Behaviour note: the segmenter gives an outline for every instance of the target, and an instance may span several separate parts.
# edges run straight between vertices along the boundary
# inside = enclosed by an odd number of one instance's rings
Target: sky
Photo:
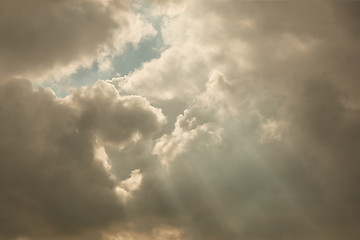
[[[310,240],[356,240],[360,238],[360,93],[360,67],[360,2],[343,0],[281,0],[7,0],[0,0],[0,240]]]

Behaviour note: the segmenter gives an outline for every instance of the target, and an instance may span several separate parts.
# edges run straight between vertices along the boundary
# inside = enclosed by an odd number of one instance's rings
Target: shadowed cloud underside
[[[360,192],[358,188],[360,160],[360,103],[359,90],[360,32],[358,26],[360,3],[353,1],[293,1],[179,0],[169,1],[105,0],[47,1],[3,0],[0,6],[0,240],[234,240],[238,239],[255,240],[353,240],[360,238]],[[54,95],[60,88],[69,93],[62,96]]]

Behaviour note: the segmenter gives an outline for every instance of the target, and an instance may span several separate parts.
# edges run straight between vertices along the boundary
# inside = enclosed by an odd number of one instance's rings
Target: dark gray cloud
[[[334,7],[335,15],[336,13],[342,23],[344,28],[348,33],[350,36],[358,38],[360,34],[360,29],[356,22],[359,21],[360,5],[359,1],[337,1],[333,3]]]
[[[1,75],[16,76],[40,75],[56,68],[63,67],[75,62],[85,62],[88,58],[93,59],[101,48],[108,44],[111,44],[115,30],[126,27],[126,0],[121,5],[119,1],[109,1],[106,5],[96,0],[78,0],[74,1],[62,0],[58,1],[36,0],[31,2],[22,0],[5,0],[0,2],[0,49],[1,53],[0,62],[0,71]]]
[[[27,81],[16,81],[3,84],[0,91],[1,123],[0,153],[5,156],[0,163],[1,191],[5,193],[0,199],[4,214],[0,216],[0,231],[6,240],[22,234],[36,240],[45,234],[48,239],[128,239],[230,240],[237,239],[260,240],[284,239],[307,240],[359,239],[360,213],[358,182],[360,121],[357,62],[359,55],[356,21],[357,3],[342,1],[199,1],[182,1],[181,8],[177,9],[176,4],[162,4],[157,11],[165,15],[161,31],[165,43],[169,46],[158,59],[154,59],[130,75],[116,79],[121,90],[142,95],[161,107],[170,120],[177,119],[155,135],[165,120],[159,109],[152,108],[144,98],[120,96],[114,87],[105,82],[77,90],[65,100],[58,99],[47,90],[32,91]],[[101,158],[95,153],[99,146],[103,150]],[[107,157],[112,169],[106,167]]]
[[[114,87],[104,82],[100,82],[92,87],[77,90],[66,100],[58,99],[49,89],[41,89],[33,91],[30,82],[23,80],[13,80],[0,85],[0,117],[1,121],[0,128],[1,136],[0,143],[1,195],[0,202],[1,210],[0,225],[1,239],[13,239],[19,236],[27,236],[37,239],[44,239],[54,238],[64,235],[74,235],[91,230],[96,230],[111,223],[125,220],[124,209],[121,199],[115,192],[117,181],[113,179],[100,162],[96,160],[95,149],[99,143],[110,143],[114,145],[121,145],[132,140],[133,135],[137,134],[139,139],[146,138],[158,129],[164,120],[161,112],[148,104],[144,99],[137,97],[120,97]]]

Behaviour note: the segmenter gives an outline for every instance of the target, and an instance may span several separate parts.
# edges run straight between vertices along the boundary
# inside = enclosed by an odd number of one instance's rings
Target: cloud
[[[98,82],[94,86],[77,90],[66,99],[59,99],[48,89],[32,90],[31,84],[24,80],[12,80],[0,85],[0,112],[1,124],[0,155],[1,189],[2,195],[0,199],[2,211],[0,219],[1,238],[13,239],[19,236],[24,236],[36,239],[45,239],[78,234],[98,229],[116,221],[124,221],[124,207],[116,193],[116,186],[120,181],[112,177],[101,161],[106,160],[106,152],[100,153],[96,150],[99,143],[115,145],[119,146],[133,140],[134,133],[141,139],[145,139],[158,130],[164,121],[164,117],[160,111],[150,106],[145,99],[130,96],[126,97],[120,96],[113,86],[105,82]],[[137,169],[130,179],[123,181],[127,191],[133,191],[139,188],[139,173]]]
[[[352,37],[359,37],[359,27],[355,24],[354,23],[358,20],[359,16],[360,6],[359,2],[353,1],[338,1],[333,3],[334,7],[335,14],[339,17],[340,21],[343,25],[345,31]]]
[[[153,35],[155,31],[152,26],[141,19],[130,10],[130,1],[106,0],[78,0],[74,1],[64,0],[55,1],[37,0],[31,2],[22,0],[6,0],[1,2],[0,31],[0,49],[2,53],[0,59],[0,73],[4,78],[19,77],[27,77],[37,81],[42,80],[51,74],[57,77],[71,74],[80,66],[91,66],[92,62],[98,59],[100,70],[109,67],[109,58],[124,49],[125,43],[137,44],[144,35]]]
[[[235,239],[266,240],[278,239],[319,240],[357,239],[360,234],[358,172],[360,154],[358,148],[360,124],[358,86],[358,41],[355,27],[351,20],[356,19],[356,5],[329,1],[304,2],[294,1],[269,2],[265,1],[183,1],[162,2],[154,1],[151,10],[156,18],[162,16],[161,35],[167,47],[158,59],[154,59],[127,76],[99,82],[92,86],[77,89],[66,99],[57,99],[49,89],[32,90],[27,81],[11,81],[0,85],[0,130],[1,170],[0,190],[4,193],[0,199],[4,214],[0,215],[0,229],[4,240],[20,236],[38,239],[43,235],[48,239],[132,239],[231,240]],[[140,95],[120,95],[112,83],[123,92]],[[165,113],[169,123],[164,127]]]
[[[142,174],[140,173],[140,169],[137,169],[132,171],[130,177],[122,181],[116,189],[116,193],[125,201],[130,197],[131,197],[132,192],[133,192],[139,189],[141,185],[142,179]]]
[[[173,133],[159,139],[154,149],[159,161],[164,161],[168,163],[164,173],[158,170],[149,173],[149,167],[145,172],[142,187],[136,195],[132,207],[135,213],[141,215],[144,220],[138,222],[139,233],[146,227],[152,228],[161,224],[169,224],[184,231],[184,236],[193,239],[278,239],[280,235],[286,238],[305,239],[337,239],[345,237],[356,237],[359,233],[355,227],[359,224],[357,199],[358,193],[356,183],[358,179],[356,172],[358,155],[356,133],[359,127],[358,111],[345,106],[343,102],[346,98],[332,84],[324,80],[308,81],[282,110],[277,121],[266,119],[253,108],[245,109],[235,114],[229,110],[222,110],[229,114],[212,116],[213,111],[223,111],[217,107],[204,108],[208,101],[200,100],[179,117]],[[220,129],[217,139],[222,141],[214,141],[214,135],[208,134],[192,137],[187,137],[202,127],[210,124],[213,129]],[[279,138],[273,131],[274,124],[283,121],[289,122]],[[264,140],[264,126],[271,129]],[[201,97],[213,98],[211,94],[206,94]]]
[[[157,140],[153,152],[160,162],[168,163],[167,172],[145,173],[142,187],[134,200],[137,211],[152,220],[143,225],[169,224],[184,230],[185,235],[191,239],[331,239],[356,238],[359,234],[358,204],[357,175],[355,171],[359,154],[356,135],[359,127],[359,100],[356,91],[358,71],[353,64],[358,60],[358,44],[356,38],[346,31],[356,31],[343,19],[345,11],[350,11],[352,5],[344,2],[342,7],[330,1],[300,3],[296,1],[275,2],[218,1],[208,2],[200,1],[186,1],[186,7],[174,17],[171,5],[168,18],[164,18],[162,32],[165,42],[170,47],[157,59],[153,60],[125,78],[119,85],[123,89],[143,95],[162,105],[164,112],[174,114],[171,102],[183,101],[185,107],[178,111],[178,117],[171,133],[167,133]],[[214,135],[204,131],[204,126],[210,126],[218,141],[214,141]]]

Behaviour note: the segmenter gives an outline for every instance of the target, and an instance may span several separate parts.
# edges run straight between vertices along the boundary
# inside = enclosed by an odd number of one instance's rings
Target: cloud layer
[[[111,80],[98,82],[91,86],[74,89],[73,93],[64,99],[56,97],[49,88],[34,90],[28,80],[1,81],[0,89],[0,207],[0,239],[78,239],[111,240],[127,239],[144,240],[230,240],[237,239],[260,240],[270,239],[321,240],[357,239],[360,235],[359,179],[360,105],[358,91],[359,30],[356,25],[360,4],[346,1],[224,1],[149,1],[146,6],[153,19],[162,19],[160,32],[165,45],[160,57],[144,64],[127,76],[116,76]],[[0,43],[9,55],[0,58],[8,65],[1,75],[15,76],[41,68],[45,71],[54,67],[54,63],[67,65],[83,56],[93,55],[99,45],[109,44],[112,33],[127,25],[114,16],[115,1],[78,1],[78,6],[63,0],[44,4],[43,10],[25,5],[40,17],[25,21],[26,13],[15,19],[9,14],[1,29],[5,34]],[[8,40],[25,29],[34,36],[34,42],[18,42]],[[68,33],[64,44],[52,45],[51,39],[63,31]],[[43,40],[52,48],[36,58]],[[4,1],[10,10],[24,1]],[[123,5],[116,5],[125,14],[134,10]],[[65,26],[63,21],[73,16],[75,24]],[[60,29],[46,30],[46,20]],[[126,32],[138,33],[138,29],[127,28]],[[52,12],[54,4],[60,5]]]

